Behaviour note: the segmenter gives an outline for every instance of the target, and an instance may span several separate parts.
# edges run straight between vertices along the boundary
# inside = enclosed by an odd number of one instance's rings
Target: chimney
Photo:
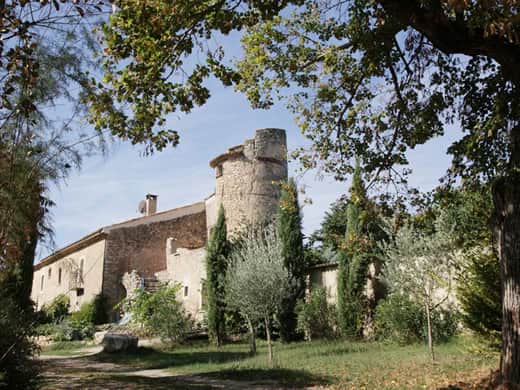
[[[155,214],[157,210],[157,195],[150,194],[146,194],[146,204],[145,215],[148,216]]]

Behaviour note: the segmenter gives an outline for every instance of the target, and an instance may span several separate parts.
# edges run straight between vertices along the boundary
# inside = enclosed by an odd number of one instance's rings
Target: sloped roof
[[[103,227],[79,239],[64,247],[57,250],[34,265],[34,270],[37,270],[56,261],[65,256],[76,251],[88,246],[105,238],[110,231],[118,229],[132,227],[144,224],[148,224],[176,219],[189,215],[197,214],[205,211],[205,202],[198,202],[193,204],[171,209],[153,214],[153,215],[134,218],[121,222]]]

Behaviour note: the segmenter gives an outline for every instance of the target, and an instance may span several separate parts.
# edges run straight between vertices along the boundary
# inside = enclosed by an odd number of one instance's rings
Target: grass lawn
[[[55,342],[49,345],[42,348],[40,352],[41,355],[63,356],[80,355],[88,353],[89,352],[84,349],[91,346],[94,344],[83,341],[68,341],[66,342]]]
[[[86,358],[98,361],[124,364],[139,368],[164,368],[176,374],[200,374],[217,378],[241,380],[258,380],[271,379],[290,386],[328,385],[332,388],[345,389],[399,389],[406,388],[415,389],[444,387],[462,381],[469,381],[485,376],[498,365],[498,354],[483,355],[473,352],[474,343],[469,338],[458,338],[449,343],[437,346],[438,361],[432,365],[424,345],[415,345],[402,347],[375,343],[363,343],[338,340],[334,341],[320,341],[295,343],[287,345],[275,343],[275,361],[272,368],[267,364],[265,343],[259,343],[259,354],[253,357],[249,356],[247,344],[229,344],[219,349],[201,344],[179,347],[172,350],[156,350],[141,348],[137,353],[129,355],[119,355],[99,354]]]

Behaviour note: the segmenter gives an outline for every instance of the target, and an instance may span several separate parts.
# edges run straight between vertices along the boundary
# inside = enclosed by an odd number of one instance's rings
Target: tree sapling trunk
[[[272,365],[273,360],[273,356],[272,343],[271,336],[270,321],[268,317],[266,317],[265,320],[266,334],[267,338],[268,350],[268,359],[269,365]]]
[[[433,345],[432,327],[431,320],[431,312],[430,307],[428,303],[425,304],[425,305],[427,321],[428,344],[428,346],[432,361],[435,361],[435,357]]]
[[[250,318],[247,318],[247,322],[249,330],[249,340],[250,352],[252,355],[256,355],[257,351],[256,344],[256,335],[255,328]]]

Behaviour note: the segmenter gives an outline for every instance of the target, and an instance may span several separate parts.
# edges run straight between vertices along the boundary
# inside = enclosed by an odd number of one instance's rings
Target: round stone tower
[[[277,209],[280,193],[280,182],[287,180],[288,171],[287,164],[286,130],[267,128],[256,130],[254,139],[246,140],[244,144],[229,148],[227,152],[217,157],[210,162],[210,166],[215,169],[216,179],[216,189],[213,210],[217,211],[222,203],[225,210],[228,230],[232,235],[248,224],[260,222],[271,218]]]

